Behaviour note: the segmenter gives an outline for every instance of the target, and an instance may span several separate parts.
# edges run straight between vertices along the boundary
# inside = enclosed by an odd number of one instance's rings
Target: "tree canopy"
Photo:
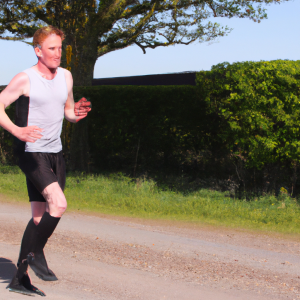
[[[134,44],[140,47],[145,54],[147,48],[164,47],[177,44],[187,45],[196,41],[203,42],[212,40],[218,37],[223,36],[230,32],[230,28],[223,27],[219,24],[207,20],[212,17],[239,18],[247,18],[255,22],[259,22],[267,17],[265,8],[261,5],[275,3],[280,3],[287,0],[158,0],[14,0],[1,0],[0,13],[0,39],[11,40],[25,40],[32,37],[35,31],[41,26],[52,25],[61,29],[65,32],[66,38],[64,45],[64,55],[63,64],[72,71],[75,85],[91,85],[95,63],[98,58],[110,52],[121,49]]]

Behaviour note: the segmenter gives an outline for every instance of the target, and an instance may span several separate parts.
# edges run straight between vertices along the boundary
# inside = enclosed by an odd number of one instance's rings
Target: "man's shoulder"
[[[28,77],[26,73],[22,72],[20,72],[14,77],[3,91],[2,90],[0,102],[4,103],[6,108],[8,106],[15,101],[21,96],[23,95],[27,97],[29,96],[30,82]]]
[[[72,76],[70,71],[64,68],[60,67],[58,68],[61,69],[63,71],[66,76]]]
[[[9,83],[7,87],[15,86],[15,85],[19,87],[27,85],[29,81],[29,77],[28,76],[25,72],[21,72],[19,73],[13,77],[13,78],[10,83]]]
[[[29,78],[26,72],[26,71],[27,70],[23,71],[17,74],[13,79],[15,79],[15,78],[19,80],[29,80]]]

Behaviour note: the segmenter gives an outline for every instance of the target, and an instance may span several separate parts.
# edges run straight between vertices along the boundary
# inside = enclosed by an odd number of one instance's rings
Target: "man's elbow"
[[[5,110],[7,106],[5,105],[6,104],[0,101],[0,109],[1,111],[5,111]]]
[[[76,119],[74,113],[73,114],[69,113],[71,112],[65,111],[64,116],[67,121],[74,123],[76,122]]]

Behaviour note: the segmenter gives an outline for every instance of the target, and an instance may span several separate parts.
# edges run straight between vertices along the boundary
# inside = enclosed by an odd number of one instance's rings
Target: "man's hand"
[[[77,102],[75,103],[74,108],[74,112],[77,117],[80,117],[75,121],[77,122],[86,117],[89,111],[90,113],[91,109],[91,102],[87,101],[87,99],[86,98],[82,98]]]
[[[26,142],[30,142],[34,143],[35,141],[39,139],[43,136],[43,135],[39,133],[44,131],[40,128],[36,126],[30,126],[26,127],[18,127],[17,130],[12,134],[20,140]]]

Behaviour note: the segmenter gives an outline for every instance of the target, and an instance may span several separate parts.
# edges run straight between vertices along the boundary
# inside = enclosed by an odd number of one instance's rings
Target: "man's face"
[[[40,49],[36,47],[35,50],[36,54],[41,62],[45,65],[50,69],[52,69],[56,68],[60,66],[61,59],[62,45],[62,40],[60,36],[53,34],[49,36],[43,41],[43,42]]]

